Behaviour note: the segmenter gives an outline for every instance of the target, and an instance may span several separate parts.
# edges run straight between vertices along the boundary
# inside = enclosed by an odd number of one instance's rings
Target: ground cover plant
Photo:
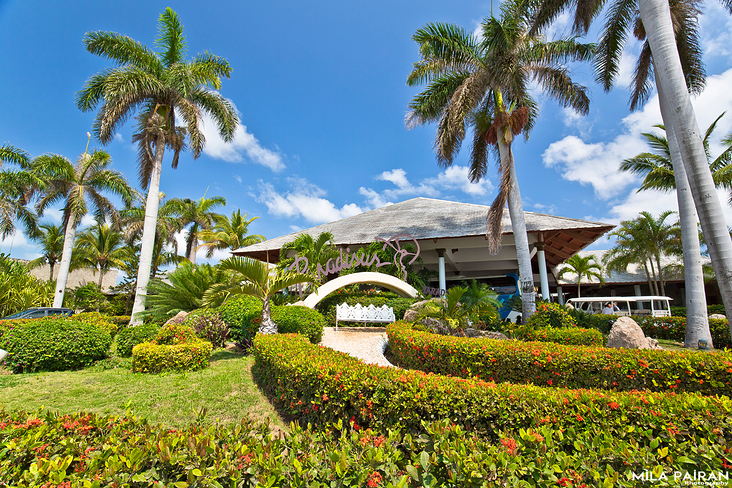
[[[568,346],[538,342],[498,341],[490,339],[470,339],[439,335],[413,329],[408,323],[394,323],[387,328],[390,351],[397,364],[402,367],[461,377],[473,376],[492,381],[520,383],[531,383],[542,386],[578,388],[606,388],[621,391],[644,390],[655,391],[698,392],[708,395],[729,395],[732,390],[732,355],[724,353],[713,354],[697,351],[630,350],[583,346]]]

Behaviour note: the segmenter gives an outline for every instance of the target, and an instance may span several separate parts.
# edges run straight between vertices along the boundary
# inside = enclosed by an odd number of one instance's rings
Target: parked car
[[[35,318],[39,318],[58,315],[69,317],[74,314],[73,310],[66,308],[42,307],[38,307],[34,308],[31,308],[21,312],[5,317],[0,320],[28,319]]]

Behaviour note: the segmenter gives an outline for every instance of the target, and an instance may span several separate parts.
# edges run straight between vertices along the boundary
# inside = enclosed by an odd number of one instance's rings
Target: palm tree
[[[607,56],[599,55],[599,67],[611,76],[604,76],[607,88],[612,82],[619,69],[619,59],[631,26],[636,36],[646,40],[636,71],[636,79],[646,81],[652,72],[655,76],[664,124],[668,129],[671,144],[675,169],[685,248],[696,250],[687,235],[694,232],[687,195],[691,194],[704,234],[708,241],[713,266],[720,279],[718,283],[732,331],[732,246],[720,202],[715,197],[715,184],[709,169],[703,143],[689,92],[697,91],[703,86],[694,75],[703,75],[697,31],[698,5],[694,2],[674,3],[674,8],[670,7],[668,0],[614,0],[607,10],[609,14],[604,36]],[[603,8],[604,0],[544,0],[536,15],[532,30],[538,32],[567,8],[573,8],[575,12],[574,29],[576,33],[586,33],[590,24]],[[700,263],[693,264],[696,258],[685,253],[684,258],[688,284],[697,288],[701,277]],[[732,13],[732,2],[722,0],[723,5]],[[645,86],[638,93],[648,93],[649,87]],[[601,40],[600,53],[604,48]]]
[[[77,238],[74,253],[79,258],[75,267],[92,267],[99,271],[98,287],[101,291],[104,276],[111,268],[123,266],[125,257],[132,251],[125,244],[123,234],[111,228],[108,224],[96,222],[96,225],[80,233]]]
[[[308,266],[306,272],[312,274],[316,274],[316,279],[313,283],[322,283],[326,281],[327,277],[324,273],[317,273],[319,265],[323,271],[326,269],[326,264],[329,259],[335,259],[339,254],[336,248],[333,234],[329,232],[323,232],[315,238],[309,234],[305,233],[300,234],[293,240],[283,245],[280,251],[280,259],[278,268],[284,271],[291,267],[295,260],[295,256],[287,256],[293,250],[299,258],[306,258]],[[301,272],[304,270],[300,269],[295,271]]]
[[[155,251],[153,254],[153,258],[166,246],[171,246],[176,254],[178,250],[178,246],[175,234],[182,230],[177,214],[177,212],[170,200],[159,206],[156,224],[155,241]],[[120,211],[120,215],[128,244],[132,246],[140,242],[142,237],[145,219],[145,210],[144,206],[131,206]]]
[[[109,58],[117,63],[117,67],[105,70],[89,79],[77,98],[77,105],[84,111],[92,110],[101,103],[94,127],[95,135],[105,144],[110,142],[115,132],[131,114],[137,112],[137,131],[134,137],[139,147],[139,173],[142,186],[148,190],[138,279],[131,323],[140,323],[135,315],[144,310],[153,252],[159,197],[160,176],[166,146],[173,150],[172,168],[177,168],[180,151],[184,150],[186,139],[194,158],[198,158],[206,142],[200,128],[202,111],[212,116],[223,139],[228,142],[232,140],[239,121],[232,104],[216,91],[221,88],[221,76],[228,77],[232,69],[226,60],[207,52],[199,55],[191,61],[185,61],[186,43],[179,18],[172,9],[168,8],[160,15],[157,45],[161,51],[155,52],[129,37],[112,32],[90,32],[83,39],[89,52]],[[176,116],[180,116],[185,124],[183,128],[176,125]]]
[[[499,192],[488,214],[488,234],[492,251],[497,253],[500,243],[503,209],[507,201],[516,245],[525,319],[535,312],[534,286],[528,240],[511,146],[514,138],[523,131],[526,137],[538,115],[538,106],[529,93],[529,81],[535,80],[546,95],[557,100],[564,107],[571,107],[581,113],[588,113],[589,103],[585,88],[572,82],[567,69],[561,63],[568,61],[586,61],[591,58],[593,46],[579,43],[572,37],[547,42],[541,35],[529,33],[533,13],[532,4],[525,0],[509,0],[501,5],[501,19],[491,17],[484,20],[480,40],[458,26],[442,24],[430,24],[416,32],[413,38],[420,46],[421,60],[415,64],[407,82],[411,86],[427,82],[428,88],[412,100],[407,120],[408,126],[438,122],[435,144],[438,164],[450,167],[466,135],[466,125],[474,127],[470,163],[470,180],[476,182],[486,175],[488,151],[497,147],[501,177]]]
[[[32,235],[37,232],[36,221],[36,215],[26,207],[35,190],[41,189],[44,185],[42,178],[32,169],[30,157],[26,152],[9,144],[0,145],[0,167],[5,162],[13,164],[18,169],[10,169],[6,168],[0,171],[0,238],[4,238],[11,234],[15,231],[16,220],[22,222],[27,232]]]
[[[172,199],[169,203],[174,212],[178,215],[178,220],[182,229],[187,227],[186,244],[186,256],[191,262],[195,264],[196,258],[195,254],[201,230],[211,230],[217,217],[222,216],[212,211],[215,207],[226,205],[226,198],[219,196],[208,198],[204,195],[201,199],[195,201],[188,198],[182,199]]]
[[[64,232],[60,226],[46,223],[39,225],[39,229],[43,229],[37,234],[30,236],[30,239],[37,243],[41,246],[42,256],[28,263],[28,267],[31,269],[48,264],[50,269],[49,276],[49,281],[53,280],[53,274],[55,265],[61,258],[63,249],[64,237]]]
[[[116,222],[119,217],[114,205],[102,193],[111,193],[122,198],[126,204],[131,204],[135,193],[121,173],[108,169],[111,163],[111,156],[106,151],[98,150],[90,154],[86,151],[81,155],[76,164],[59,155],[44,155],[34,159],[33,164],[49,183],[37,205],[37,211],[40,216],[49,206],[58,202],[64,202],[62,224],[64,228],[64,243],[54,298],[53,307],[62,307],[63,299],[70,266],[77,227],[83,217],[88,213],[90,206],[98,223],[110,216]]]
[[[603,273],[603,269],[600,263],[595,260],[595,256],[590,255],[583,257],[576,254],[566,260],[565,265],[558,273],[557,278],[561,278],[568,273],[577,275],[577,297],[581,298],[581,282],[584,277],[590,280],[594,277],[599,279],[600,283],[604,283]]]
[[[247,220],[248,214],[241,215],[241,210],[235,210],[230,218],[223,215],[214,215],[215,222],[212,229],[204,229],[199,232],[199,238],[203,243],[195,249],[207,248],[207,257],[211,258],[215,250],[234,250],[262,242],[267,239],[261,235],[249,235],[248,226],[259,217],[253,217]]]
[[[263,334],[274,334],[278,332],[277,325],[271,318],[270,303],[271,297],[280,290],[302,283],[315,282],[317,278],[311,274],[292,272],[277,268],[272,270],[268,264],[254,259],[235,256],[222,261],[218,264],[219,268],[230,272],[229,281],[212,286],[204,295],[204,306],[217,306],[223,303],[229,296],[243,294],[259,297],[263,301],[262,320],[259,331]]]
[[[468,301],[461,301],[461,299],[468,290],[466,287],[462,287],[457,286],[451,288],[444,298],[428,301],[419,312],[414,322],[419,322],[423,319],[428,317],[437,319],[447,324],[452,335],[464,335],[464,330],[470,325],[471,321],[481,315],[487,315],[497,318],[497,310],[502,306],[495,298],[487,296],[480,300],[472,302]]]

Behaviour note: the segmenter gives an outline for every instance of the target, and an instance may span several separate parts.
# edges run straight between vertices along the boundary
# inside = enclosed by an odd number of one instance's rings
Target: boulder
[[[473,338],[486,338],[498,340],[508,340],[509,338],[502,333],[494,331],[485,331],[472,328],[465,328],[465,336]]]
[[[721,314],[712,314],[707,318],[712,319],[719,319],[723,320],[727,318],[725,315]]]
[[[164,326],[171,324],[177,324],[181,323],[185,320],[189,313],[184,311],[180,311],[174,316],[165,322]]]
[[[416,302],[410,306],[410,308],[406,311],[404,315],[403,320],[407,322],[413,322],[417,317],[422,308],[428,303],[433,300],[439,300],[439,298],[434,298],[436,299],[426,300]]]
[[[613,325],[608,338],[607,347],[614,348],[645,349],[660,349],[656,340],[646,338],[640,326],[630,317],[619,317]]]
[[[449,326],[443,321],[429,317],[425,317],[419,322],[423,325],[431,332],[433,333],[445,335],[450,335],[452,332]],[[420,301],[413,304],[410,307],[405,313],[403,319],[406,322],[414,322],[419,314],[419,313],[424,306],[431,301],[443,300],[440,298],[432,298],[434,299]]]

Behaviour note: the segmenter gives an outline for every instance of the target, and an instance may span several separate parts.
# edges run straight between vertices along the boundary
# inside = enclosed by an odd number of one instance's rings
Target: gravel
[[[384,356],[384,351],[388,341],[385,327],[365,327],[359,328],[339,327],[337,331],[332,327],[325,327],[321,342],[322,346],[328,347],[334,350],[346,353],[367,363],[381,366],[394,367]]]

